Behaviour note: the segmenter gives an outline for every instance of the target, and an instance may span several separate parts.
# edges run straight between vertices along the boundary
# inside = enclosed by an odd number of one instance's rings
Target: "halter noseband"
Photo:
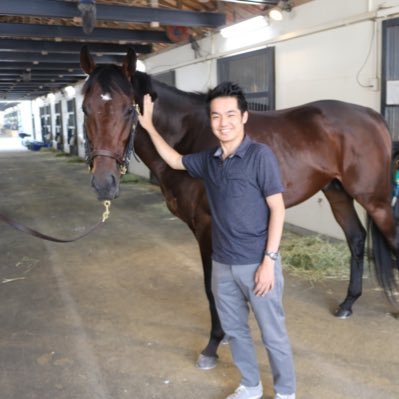
[[[92,149],[85,128],[84,130],[86,162],[91,170],[94,158],[98,156],[108,157],[114,159],[118,163],[120,170],[120,174],[126,174],[130,161],[131,156],[134,151],[134,139],[137,125],[138,121],[139,108],[138,104],[133,104],[134,113],[134,117],[130,134],[129,135],[129,139],[127,144],[123,155],[119,154],[107,149]]]

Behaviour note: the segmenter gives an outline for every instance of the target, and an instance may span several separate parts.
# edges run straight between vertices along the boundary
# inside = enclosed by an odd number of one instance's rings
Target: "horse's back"
[[[390,135],[383,117],[377,112],[370,108],[359,105],[336,100],[320,100],[302,105],[275,111],[257,112],[250,112],[250,115],[247,127],[247,131],[251,136],[255,137],[260,141],[267,143],[272,137],[267,136],[279,135],[284,137],[284,139],[295,140],[297,136],[312,137],[312,138],[330,135],[362,135],[375,134],[375,132],[370,133],[370,129],[376,129],[384,142],[390,145]]]
[[[265,143],[271,147],[279,160],[286,189],[285,199],[288,206],[299,203],[317,192],[334,179],[341,181],[350,194],[354,197],[365,191],[370,184],[377,185],[382,176],[389,179],[389,173],[391,154],[391,138],[385,122],[381,115],[369,108],[358,105],[335,100],[320,100],[303,105],[276,111],[260,112],[251,113],[246,127],[247,133],[257,141]]]

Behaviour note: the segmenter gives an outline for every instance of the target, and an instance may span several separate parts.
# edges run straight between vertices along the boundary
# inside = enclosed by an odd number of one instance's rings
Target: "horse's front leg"
[[[350,317],[352,313],[352,307],[354,303],[362,294],[362,283],[364,264],[364,256],[366,232],[359,219],[355,209],[353,200],[345,191],[339,182],[334,181],[323,191],[327,198],[331,206],[332,211],[336,220],[343,230],[351,253],[350,274],[350,279],[346,299],[340,304],[335,312],[335,316],[342,318]]]
[[[214,298],[211,287],[212,269],[211,250],[211,246],[210,223],[200,233],[197,229],[195,233],[199,244],[203,268],[204,282],[206,294],[208,299],[211,318],[211,328],[209,341],[206,347],[202,351],[197,361],[197,367],[205,370],[210,369],[215,367],[218,359],[217,351],[218,347],[224,336],[224,332],[222,329],[219,317],[217,312]]]

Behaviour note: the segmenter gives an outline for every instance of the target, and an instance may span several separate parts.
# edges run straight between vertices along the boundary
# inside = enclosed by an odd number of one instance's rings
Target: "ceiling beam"
[[[0,82],[0,86],[4,86],[14,84],[20,83],[35,84],[40,84],[44,82],[54,81],[59,82],[75,82],[75,81],[80,78],[74,77],[60,76],[39,77],[35,77],[25,78],[21,75],[20,75],[16,77],[2,78]],[[84,77],[81,78],[84,79]]]
[[[62,53],[74,53],[78,54],[85,43],[71,42],[65,41],[57,42],[53,41],[37,40],[7,39],[0,39],[0,51],[21,52],[19,51],[30,52],[39,52],[44,51]],[[89,44],[90,51],[94,53],[121,55],[125,55],[129,47],[135,50],[139,54],[149,54],[152,50],[152,44],[139,44],[123,45],[111,43],[98,43],[94,42]]]
[[[71,63],[76,64],[76,62],[79,62],[79,55],[68,54],[52,53],[47,54],[35,53],[27,53],[29,52],[21,53],[10,52],[4,51],[0,51],[0,60],[3,62],[44,62],[61,63],[66,64]],[[119,56],[105,55],[98,55],[92,54],[95,61],[99,63],[117,63],[123,61],[123,57]]]
[[[96,4],[96,20],[143,23],[158,22],[163,25],[174,25],[192,27],[211,27],[216,28],[226,24],[226,19],[225,15],[221,13],[205,12],[200,12],[162,8],[140,7]],[[48,0],[1,0],[0,5],[0,14],[7,15],[29,16],[59,18],[73,18],[81,16],[78,6],[78,2],[72,2]]]
[[[66,65],[61,63],[47,62],[43,62],[36,65],[30,62],[2,62],[0,59],[0,70],[15,70],[19,69],[30,70],[47,70],[49,69],[61,71],[64,70],[72,72],[73,71],[82,71],[78,59],[77,59],[75,63],[69,63]]]
[[[57,91],[70,85],[73,86],[73,83],[68,81],[64,82],[63,80],[58,82],[51,82],[49,83],[39,82],[34,85],[21,85],[19,84],[6,86],[4,85],[0,86],[0,92],[17,92],[15,91],[24,92],[31,92],[37,89],[40,89],[52,91]]]
[[[92,41],[106,41],[104,42],[121,41],[133,44],[136,42],[143,43],[151,43],[155,42],[162,43],[172,43],[164,31],[148,30],[111,29],[103,28],[97,28],[89,36],[84,34],[81,27],[48,25],[29,24],[17,23],[0,23],[0,37],[8,37],[25,38],[27,37],[36,38],[81,40],[88,44]]]
[[[52,70],[32,70],[30,73],[32,77],[38,78],[42,78],[56,76],[54,77],[61,76],[70,77],[75,78],[73,77],[88,76],[82,71],[70,71],[66,70],[60,71],[61,70],[56,71]],[[27,73],[26,69],[10,70],[0,70],[0,77],[2,80],[14,77],[17,77]]]

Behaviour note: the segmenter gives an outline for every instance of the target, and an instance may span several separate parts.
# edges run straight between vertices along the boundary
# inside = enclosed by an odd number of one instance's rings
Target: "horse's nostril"
[[[94,175],[91,177],[91,185],[95,190],[96,188],[96,179]]]
[[[115,186],[117,185],[117,180],[115,176],[116,175],[111,174],[111,177],[112,185]]]

